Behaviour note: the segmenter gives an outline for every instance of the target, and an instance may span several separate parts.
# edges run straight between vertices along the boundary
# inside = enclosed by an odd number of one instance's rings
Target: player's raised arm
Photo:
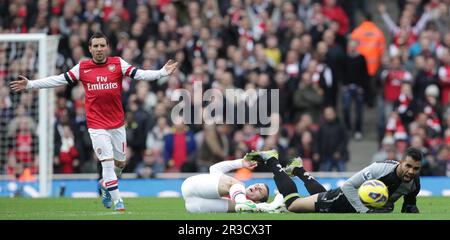
[[[138,80],[153,81],[170,75],[178,68],[179,64],[179,63],[171,59],[167,61],[167,63],[159,70],[145,70],[139,69],[131,65],[122,59],[120,59],[122,71],[123,75],[127,76],[133,79]]]
[[[227,161],[223,161],[215,164],[210,167],[210,172],[211,174],[218,173],[222,174],[237,169],[245,167],[245,168],[252,169],[256,167],[257,166],[256,162],[248,160],[242,159],[236,159],[238,160]]]
[[[59,74],[61,75],[47,77],[45,78],[34,80],[30,80],[27,78],[21,75],[19,75],[19,79],[15,81],[11,81],[10,86],[11,89],[15,92],[19,92],[27,89],[40,88],[51,88],[69,84],[64,76],[64,74]]]

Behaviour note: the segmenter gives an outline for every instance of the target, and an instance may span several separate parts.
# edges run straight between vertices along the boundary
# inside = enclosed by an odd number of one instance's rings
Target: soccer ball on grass
[[[367,180],[359,187],[358,192],[359,197],[362,203],[366,206],[370,208],[379,208],[383,207],[386,203],[388,199],[389,196],[388,189],[384,183],[378,180]]]

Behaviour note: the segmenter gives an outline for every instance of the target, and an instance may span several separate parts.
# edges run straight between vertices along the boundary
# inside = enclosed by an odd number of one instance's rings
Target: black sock
[[[293,174],[298,177],[303,181],[306,188],[310,195],[313,195],[318,193],[325,192],[326,190],[322,185],[307,172],[305,171],[303,167],[297,167],[293,169]]]
[[[285,203],[287,208],[290,208],[289,207],[293,201],[300,197],[296,186],[294,182],[286,173],[282,168],[279,162],[276,158],[270,158],[266,163],[269,168],[273,173],[274,175],[274,180],[279,191],[284,197]]]

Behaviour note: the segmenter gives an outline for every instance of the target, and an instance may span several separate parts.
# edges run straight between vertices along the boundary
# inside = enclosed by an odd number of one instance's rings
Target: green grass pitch
[[[420,220],[424,219],[433,220],[450,220],[450,198],[446,197],[425,197],[417,199],[421,214],[404,214],[400,213],[402,199],[397,202],[394,213],[386,214],[319,214],[315,213],[303,214],[288,213],[278,214],[264,214],[260,213],[250,214],[224,213],[194,214],[187,213],[184,207],[184,201],[180,198],[156,198],[148,197],[146,198],[131,198],[125,199],[126,209],[126,213],[117,213],[110,209],[106,209],[102,206],[100,198],[92,199],[52,198],[35,199],[21,198],[0,198],[0,220],[7,220],[13,219],[26,220],[57,220],[61,219],[68,220],[112,220],[116,219],[121,220],[235,220],[248,220],[252,219],[263,220],[349,220]]]

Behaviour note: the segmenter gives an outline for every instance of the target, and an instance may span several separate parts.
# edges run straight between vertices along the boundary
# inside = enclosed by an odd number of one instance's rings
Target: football
[[[388,199],[389,195],[388,190],[385,184],[382,182],[378,180],[367,180],[360,186],[358,190],[358,194],[360,199],[363,204],[370,208],[379,208],[383,207],[386,203]]]

